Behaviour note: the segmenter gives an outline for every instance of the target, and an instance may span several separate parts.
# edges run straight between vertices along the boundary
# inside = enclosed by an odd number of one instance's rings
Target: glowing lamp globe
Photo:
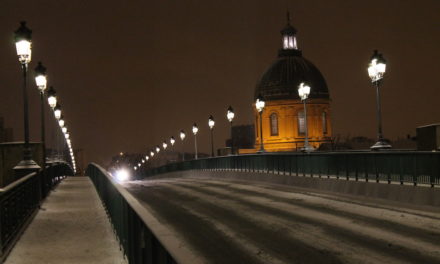
[[[229,122],[232,122],[235,116],[235,114],[233,109],[230,105],[227,110],[227,120],[228,118]]]
[[[259,95],[256,100],[256,102],[255,106],[258,112],[262,112],[265,106],[265,102],[261,95]]]
[[[214,119],[212,115],[210,115],[208,119],[208,125],[211,130],[214,128],[215,124],[215,123]]]
[[[308,97],[310,93],[311,88],[310,87],[310,86],[303,82],[299,84],[298,90],[298,94],[301,99],[302,100],[306,100]]]

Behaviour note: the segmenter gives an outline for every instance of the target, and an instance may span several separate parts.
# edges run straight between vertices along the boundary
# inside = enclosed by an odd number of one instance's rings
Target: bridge
[[[107,169],[93,163],[88,166],[85,177],[72,176],[72,170],[67,163],[50,164],[44,175],[40,172],[27,175],[1,190],[1,250],[3,263],[69,263],[440,263],[440,190],[440,154],[436,152],[387,151],[383,152],[298,153],[235,155],[175,162],[154,168],[131,170],[130,179],[124,180],[118,179],[116,171]]]

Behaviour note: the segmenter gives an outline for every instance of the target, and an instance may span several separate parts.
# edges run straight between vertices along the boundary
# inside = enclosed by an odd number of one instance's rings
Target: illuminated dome
[[[300,99],[297,90],[300,83],[305,82],[311,86],[311,92],[309,98],[322,98],[329,99],[329,94],[326,82],[318,68],[302,56],[302,52],[298,49],[296,39],[296,29],[291,26],[288,19],[288,24],[281,32],[283,39],[283,48],[279,51],[278,58],[268,69],[263,75],[255,90],[255,100],[260,93],[265,100],[294,99]]]

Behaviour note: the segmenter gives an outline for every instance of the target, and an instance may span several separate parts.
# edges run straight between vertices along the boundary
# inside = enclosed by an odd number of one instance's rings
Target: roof
[[[255,98],[257,98],[260,93],[265,100],[296,99],[300,99],[297,90],[300,83],[305,82],[309,84],[311,88],[311,92],[308,98],[324,98],[329,99],[329,94],[326,82],[319,69],[309,61],[303,57],[301,51],[297,50],[280,50],[278,58],[266,71],[263,75],[255,90]]]

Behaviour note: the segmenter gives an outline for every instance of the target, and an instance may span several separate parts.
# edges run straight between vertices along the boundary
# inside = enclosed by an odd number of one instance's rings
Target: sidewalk
[[[71,264],[96,263],[115,264],[126,263],[103,207],[90,179],[86,177],[68,177],[52,192],[42,205],[41,209],[19,240],[6,260],[4,264],[21,264],[27,263],[38,264],[61,263]]]

